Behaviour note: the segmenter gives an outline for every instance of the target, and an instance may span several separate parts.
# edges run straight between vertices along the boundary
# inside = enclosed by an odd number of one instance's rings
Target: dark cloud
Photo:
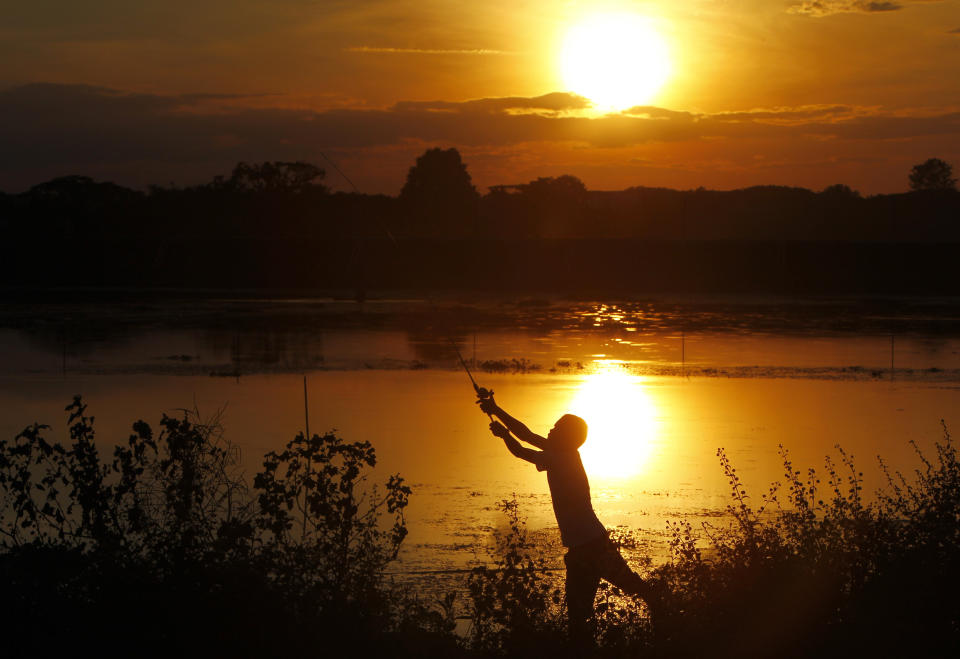
[[[868,0],[804,0],[787,8],[789,12],[817,17],[821,17],[841,13],[853,13],[858,12],[869,13],[895,11],[903,8],[905,3],[899,2]],[[916,2],[926,0],[912,0]]]
[[[307,16],[314,16],[322,11],[321,4],[310,0],[276,0],[268,4],[255,0],[209,0],[199,3],[188,0],[166,0],[162,3],[132,2],[125,0],[32,0],[28,2],[5,2],[2,31],[37,36],[51,40],[90,41],[147,39],[169,41],[227,36],[233,37],[262,34],[264,30],[295,25]]]
[[[177,96],[174,98],[179,98],[191,105],[197,102],[206,101],[239,100],[246,99],[275,97],[277,94],[262,93],[258,94],[213,93],[190,93]]]
[[[319,152],[359,153],[365,150],[415,148],[431,144],[490,149],[536,143],[611,148],[650,144],[726,140],[770,140],[781,145],[811,140],[903,140],[934,135],[960,139],[960,113],[920,116],[880,114],[843,105],[767,109],[699,115],[643,105],[617,115],[591,117],[571,112],[588,106],[586,99],[562,92],[534,98],[495,98],[456,102],[404,102],[383,110],[337,109],[323,111],[244,108],[241,96],[212,94],[170,96],[126,93],[109,89],[78,85],[34,84],[0,91],[0,188],[9,189],[68,173],[95,174],[125,183],[207,180],[241,160],[319,160]],[[226,108],[210,101],[224,98],[237,101]]]
[[[395,104],[392,109],[398,112],[424,112],[435,111],[461,113],[501,113],[514,111],[536,111],[559,112],[588,109],[592,106],[589,100],[576,94],[561,92],[556,92],[536,97],[509,97],[478,99],[461,102],[434,101],[422,102],[405,101]]]

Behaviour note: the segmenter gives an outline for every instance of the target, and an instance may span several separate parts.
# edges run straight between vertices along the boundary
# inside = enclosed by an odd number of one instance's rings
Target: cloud
[[[746,111],[715,113],[712,117],[719,121],[775,123],[784,125],[808,123],[815,120],[820,121],[834,121],[845,118],[850,118],[863,111],[846,105],[808,105],[791,108],[757,109]]]
[[[841,13],[870,13],[896,11],[904,8],[904,3],[884,0],[804,0],[787,8],[788,12],[816,17],[821,17]]]
[[[699,121],[710,120],[720,122],[752,122],[788,125],[808,123],[814,120],[828,121],[851,117],[861,111],[846,105],[808,105],[790,108],[755,109],[747,111],[732,111],[709,114],[695,114],[648,106],[639,106],[626,110],[623,114],[644,118],[677,121]]]
[[[478,99],[459,102],[434,101],[420,102],[405,101],[395,104],[391,110],[398,112],[441,112],[464,113],[516,113],[524,111],[545,111],[553,113],[587,109],[591,107],[589,99],[568,92],[556,92],[536,97],[505,97]]]
[[[813,168],[834,167],[839,165],[867,166],[880,164],[884,162],[883,158],[872,156],[849,156],[847,157],[833,157],[804,161],[799,161],[788,159],[779,159],[768,161],[761,158],[757,162],[753,167],[755,169],[796,169],[800,167]]]
[[[653,119],[673,120],[682,119],[694,119],[704,115],[695,115],[688,112],[676,111],[666,109],[653,106],[636,106],[626,110],[622,114]]]
[[[358,172],[386,167],[381,155],[391,153],[397,162],[430,145],[446,145],[476,152],[523,148],[539,169],[557,155],[589,152],[599,161],[610,158],[602,152],[668,144],[675,153],[690,152],[720,143],[736,149],[753,142],[777,146],[778,151],[803,146],[843,154],[843,143],[894,143],[928,139],[960,149],[960,111],[935,114],[883,113],[876,109],[839,105],[805,106],[716,113],[693,113],[648,106],[636,107],[622,114],[593,117],[574,112],[590,106],[587,99],[563,92],[536,97],[485,98],[466,101],[403,102],[384,109],[339,108],[320,111],[256,106],[255,99],[231,94],[175,95],[140,94],[83,85],[33,84],[0,91],[0,188],[9,190],[70,173],[89,174],[127,184],[171,181],[196,183],[228,171],[239,160],[321,160],[320,154],[332,152],[354,160],[351,166]],[[397,166],[397,187],[404,170]],[[394,192],[390,183],[378,189]]]
[[[379,54],[402,54],[425,55],[516,55],[516,52],[488,49],[433,49],[411,48],[383,47],[356,46],[343,49],[345,52]]]

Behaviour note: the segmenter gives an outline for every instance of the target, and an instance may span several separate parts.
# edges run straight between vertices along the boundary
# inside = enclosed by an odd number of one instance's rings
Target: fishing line
[[[482,400],[492,399],[494,392],[478,385],[457,346],[453,339],[448,337],[461,365],[463,366],[478,397]],[[327,156],[323,151],[318,152],[323,158],[352,188],[358,194],[362,194],[357,186],[338,166],[331,158]],[[393,235],[378,217],[378,223],[391,242],[394,247],[398,247],[397,243]],[[476,363],[476,334],[474,334],[473,355],[474,353],[474,363]],[[487,416],[493,421],[492,415],[488,413]]]
[[[360,193],[359,189],[347,175],[338,167],[334,161],[329,158],[326,154],[321,151],[320,154],[334,169],[343,179],[347,181],[356,193]]]
[[[324,152],[320,151],[319,153],[330,165],[353,189],[355,193],[362,194],[359,188],[354,183],[337,165],[332,159],[327,156]],[[382,218],[377,215],[377,222],[381,228],[390,240],[393,246],[397,248],[397,242],[392,233],[383,222]]]

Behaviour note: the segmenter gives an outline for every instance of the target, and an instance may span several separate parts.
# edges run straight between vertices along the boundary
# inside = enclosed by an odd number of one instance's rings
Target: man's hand
[[[481,411],[486,414],[494,414],[499,410],[491,391],[491,395],[479,398],[476,402],[480,407]]]
[[[511,437],[509,430],[505,426],[498,422],[495,421],[490,423],[490,429],[493,435],[503,439],[507,439]]]

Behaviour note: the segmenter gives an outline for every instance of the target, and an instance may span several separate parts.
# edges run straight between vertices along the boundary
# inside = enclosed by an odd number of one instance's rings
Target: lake
[[[542,434],[566,411],[584,416],[591,429],[582,452],[599,518],[609,527],[624,525],[639,532],[641,550],[661,562],[667,553],[667,520],[719,523],[730,492],[715,451],[723,447],[757,504],[772,482],[783,479],[779,445],[786,447],[796,468],[822,467],[827,454],[840,463],[835,444],[853,456],[869,494],[884,483],[876,455],[906,473],[920,465],[909,440],[926,449],[942,437],[941,418],[951,428],[960,427],[960,302],[953,300],[808,300],[688,298],[612,301],[399,296],[362,302],[326,297],[218,297],[208,294],[56,294],[38,303],[10,301],[0,313],[0,433],[8,438],[35,420],[52,425],[51,438],[65,434],[64,406],[78,393],[88,402],[104,447],[125,440],[132,423],[141,418],[155,425],[161,413],[196,407],[203,416],[222,410],[225,435],[240,448],[244,470],[254,474],[265,452],[282,448],[304,425],[303,377],[307,378],[311,431],[331,430],[351,441],[370,440],[378,452],[377,481],[398,471],[414,489],[407,515],[410,532],[396,572],[455,571],[485,558],[493,530],[506,524],[494,504],[516,494],[532,535],[556,558],[560,551],[545,476],[511,456],[487,428],[488,420],[476,407],[470,381],[457,360],[456,345],[481,385],[494,389],[499,404]]]

